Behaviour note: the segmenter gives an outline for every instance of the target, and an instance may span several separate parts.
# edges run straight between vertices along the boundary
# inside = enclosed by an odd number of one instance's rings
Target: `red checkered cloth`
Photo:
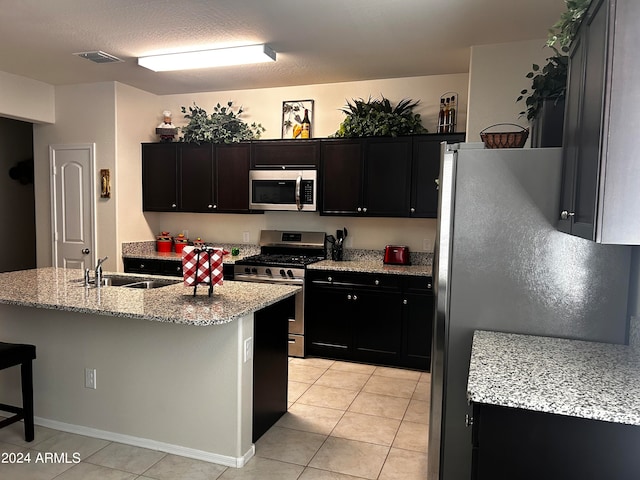
[[[183,277],[185,286],[194,286],[201,284],[222,285],[223,283],[223,249],[219,248],[198,248],[191,246],[185,246],[182,252]]]

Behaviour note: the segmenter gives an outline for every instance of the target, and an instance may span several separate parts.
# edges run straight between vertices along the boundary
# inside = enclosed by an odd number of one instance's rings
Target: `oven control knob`
[[[257,274],[257,267],[256,269],[255,267],[251,269],[251,273],[256,274]]]
[[[282,277],[286,277],[286,274],[284,269],[280,269],[280,271],[279,272]]]
[[[272,275],[272,272],[270,268],[267,268],[265,271],[266,274],[270,276]]]
[[[288,269],[290,270],[287,270],[287,274],[290,278],[294,278],[294,274],[293,274],[292,270]]]

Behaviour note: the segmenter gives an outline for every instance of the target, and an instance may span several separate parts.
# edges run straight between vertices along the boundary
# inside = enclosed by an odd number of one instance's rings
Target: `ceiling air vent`
[[[73,54],[97,63],[105,63],[124,62],[124,61],[114,56],[102,51],[91,51],[89,52],[85,52],[75,53]]]

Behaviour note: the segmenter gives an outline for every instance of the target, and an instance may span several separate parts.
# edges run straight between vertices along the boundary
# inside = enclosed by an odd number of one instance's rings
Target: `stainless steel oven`
[[[250,209],[259,210],[298,211],[317,211],[316,201],[317,195],[317,170],[251,170],[249,174],[250,184]]]
[[[266,230],[262,230],[260,234],[260,241],[261,253],[235,262],[234,269],[234,281],[240,281],[270,283],[282,283],[302,286],[302,291],[296,295],[294,317],[289,319],[289,356],[304,357],[304,280],[307,265],[322,260],[326,258],[325,241],[325,232],[309,232]]]

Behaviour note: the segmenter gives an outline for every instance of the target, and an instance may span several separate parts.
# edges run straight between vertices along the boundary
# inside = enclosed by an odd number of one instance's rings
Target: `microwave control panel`
[[[302,180],[301,183],[301,195],[300,193],[301,198],[300,200],[302,204],[314,204],[313,192],[314,193],[314,180]]]

